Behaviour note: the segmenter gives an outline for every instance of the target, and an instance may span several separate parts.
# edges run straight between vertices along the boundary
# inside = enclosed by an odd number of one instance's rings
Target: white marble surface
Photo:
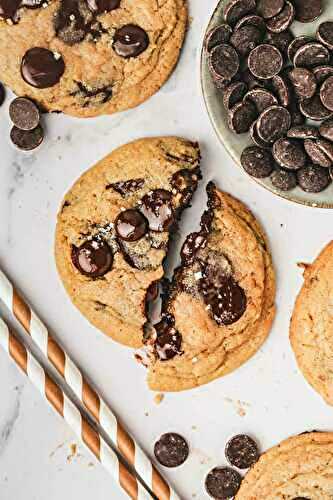
[[[29,298],[66,348],[78,362],[150,454],[154,441],[162,432],[175,430],[187,437],[191,447],[191,457],[182,468],[166,473],[184,499],[206,499],[202,486],[206,472],[214,465],[224,463],[223,448],[228,437],[235,433],[248,432],[256,436],[264,449],[292,434],[311,429],[333,429],[332,412],[308,386],[298,371],[288,342],[288,324],[295,296],[302,282],[297,262],[311,260],[332,237],[332,212],[297,206],[272,196],[247,178],[230,160],[216,138],[205,112],[199,84],[199,64],[201,39],[216,1],[190,0],[192,22],[178,69],[164,88],[140,108],[116,116],[86,121],[55,115],[46,118],[48,138],[37,153],[23,154],[13,149],[8,140],[10,126],[7,113],[9,97],[0,111],[0,264]],[[144,370],[134,362],[130,351],[113,343],[91,327],[70,304],[56,274],[52,251],[56,213],[64,192],[85,169],[117,146],[138,137],[159,134],[177,134],[201,141],[205,181],[213,177],[220,186],[246,202],[260,219],[269,235],[278,276],[278,315],[270,337],[258,354],[236,373],[194,391],[167,396],[158,407],[146,387]],[[80,445],[76,455],[70,461],[70,445],[77,442],[65,423],[50,409],[12,363],[0,351],[0,500],[50,500],[67,499],[122,500],[124,496],[95,460]],[[197,223],[204,200],[203,183],[190,216],[185,217],[188,227]],[[0,304],[0,313],[6,315]]]

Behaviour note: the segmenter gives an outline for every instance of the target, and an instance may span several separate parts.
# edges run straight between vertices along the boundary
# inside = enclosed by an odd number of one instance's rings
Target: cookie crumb
[[[154,400],[155,404],[160,405],[162,402],[165,396],[163,396],[165,395],[160,393],[156,395],[155,394]]]
[[[70,446],[70,453],[67,457],[67,462],[70,463],[74,459],[77,454],[77,452],[78,448],[76,443],[72,443]]]

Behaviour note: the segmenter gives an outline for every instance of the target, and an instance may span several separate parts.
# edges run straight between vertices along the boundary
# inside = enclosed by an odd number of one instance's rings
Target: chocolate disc
[[[182,336],[174,326],[174,320],[170,317],[166,315],[159,323],[154,326],[157,336],[155,346],[155,350],[158,357],[160,361],[166,361],[172,359],[177,355],[181,355]]]
[[[313,39],[309,36],[301,35],[301,36],[294,38],[292,42],[290,44],[288,48],[288,54],[289,60],[293,63],[295,55],[299,48],[300,48],[309,43],[313,42]]]
[[[278,164],[282,167],[289,170],[296,170],[304,166],[306,163],[307,158],[301,143],[295,140],[283,138],[280,138],[274,143],[273,148],[273,155]]]
[[[333,76],[332,76],[328,78],[327,78],[322,85],[320,91],[320,98],[324,106],[329,110],[333,112]]]
[[[0,106],[4,103],[5,97],[6,93],[5,95],[5,90],[4,86],[0,83]]]
[[[333,164],[333,144],[329,141],[322,139],[318,139],[317,141],[317,145],[326,155]]]
[[[327,188],[331,181],[328,169],[318,166],[314,165],[310,165],[297,171],[297,175],[298,183],[302,190],[306,192],[317,193],[322,191]]]
[[[271,181],[274,187],[275,187],[283,191],[288,191],[295,188],[297,185],[297,178],[296,173],[292,171],[288,171],[280,168],[276,168],[278,169],[275,169],[271,176]]]
[[[212,73],[211,74],[214,85],[218,90],[224,92],[230,84],[231,82],[230,80],[226,80],[217,76],[216,74]]]
[[[318,28],[317,33],[317,37],[320,42],[325,45],[328,49],[332,51],[333,49],[333,23],[332,21],[328,21],[321,24]]]
[[[149,45],[149,39],[148,35],[145,30],[138,26],[133,24],[128,24],[120,28],[115,32],[113,40],[113,48],[117,55],[126,59],[128,58],[137,57],[147,49]]]
[[[333,76],[333,67],[328,65],[324,65],[322,66],[318,66],[312,69],[317,82],[320,86],[328,77]]]
[[[20,97],[13,100],[10,105],[9,110],[9,114],[10,118],[14,125],[22,130],[31,130],[35,129],[38,125],[40,120],[40,113],[38,107],[29,99],[22,97]]]
[[[205,45],[207,52],[209,52],[218,45],[228,43],[233,32],[231,27],[228,24],[224,23],[219,25],[211,30],[207,34],[205,40]]]
[[[24,151],[30,151],[35,149],[40,146],[43,140],[44,136],[44,131],[40,125],[35,128],[36,129],[26,131],[20,129],[15,126],[11,129],[10,138],[14,145],[20,149]]]
[[[246,148],[243,152],[241,156],[241,163],[244,169],[247,173],[253,177],[258,178],[263,178],[267,177],[272,173],[274,166],[272,157],[270,152],[266,149],[261,148],[257,146],[251,146]]]
[[[319,133],[318,128],[308,125],[302,125],[300,126],[295,126],[288,130],[287,135],[289,138],[300,139],[304,140],[307,139],[316,139],[319,137]]]
[[[302,23],[307,23],[312,22],[316,19],[322,14],[323,10],[322,0],[292,0],[295,7],[296,14],[295,19]]]
[[[242,100],[246,92],[247,88],[246,84],[242,82],[234,82],[229,85],[226,89],[223,96],[223,101],[224,107],[228,110],[232,108],[236,103]]]
[[[36,47],[27,51],[23,57],[21,64],[21,74],[26,83],[34,87],[41,89],[52,87],[59,82],[65,70],[65,66],[64,61],[60,54],[52,52],[44,48]]]
[[[284,76],[280,75],[277,75],[272,78],[271,84],[274,91],[278,97],[279,103],[281,106],[285,107],[289,107],[289,106],[291,99],[291,94],[289,86],[287,80]]]
[[[230,439],[226,446],[225,450],[225,454],[230,464],[240,469],[247,469],[257,462],[259,458],[259,452],[258,447],[256,443],[252,438],[247,435],[237,435]]]
[[[290,102],[289,109],[289,110],[291,117],[291,121],[293,126],[299,126],[304,124],[306,120],[305,121],[305,117],[300,110],[299,103],[297,99],[296,98],[292,98]]]
[[[277,33],[283,32],[289,28],[294,20],[295,16],[295,10],[293,4],[289,0],[285,0],[285,5],[283,9],[279,14],[268,20],[267,19],[266,25],[268,30]]]
[[[87,0],[88,5],[91,10],[97,14],[102,14],[116,9],[119,8],[121,1],[119,0]]]
[[[147,233],[148,229],[148,225],[147,221],[143,215],[137,210],[133,209],[129,209],[121,212],[118,216],[115,222],[115,227],[118,237],[125,241],[129,241],[131,242],[136,241],[140,239]]]
[[[314,75],[309,69],[296,67],[292,69],[289,73],[289,78],[293,86],[296,95],[302,99],[311,98],[316,93],[317,85],[316,79]]]
[[[240,55],[244,57],[250,53],[262,40],[263,36],[261,31],[257,28],[253,26],[247,25],[235,30],[233,34],[230,39],[230,42]]]
[[[332,116],[332,112],[327,109],[322,103],[320,98],[317,94],[310,99],[306,100],[300,102],[300,109],[303,115],[307,118],[311,119],[315,121],[321,121],[329,118]]]
[[[280,50],[280,52],[287,56],[288,50],[288,48],[293,40],[294,40],[294,37],[290,30],[287,30],[279,33],[267,32],[266,42],[269,43],[273,45]]]
[[[210,53],[209,62],[210,69],[213,74],[220,78],[224,80],[230,80],[237,74],[239,67],[239,58],[237,53],[235,49],[230,45],[226,44],[216,46]]]
[[[257,123],[256,121],[251,125],[250,132],[250,133],[253,143],[260,148],[267,149],[271,150],[271,144],[270,144],[266,142],[261,139],[258,133],[257,127]]]
[[[267,82],[266,80],[261,80],[255,77],[248,68],[242,73],[242,81],[244,81],[247,85],[249,90],[251,90],[257,87],[260,88],[265,88],[265,86]]]
[[[72,252],[71,256],[73,264],[81,274],[93,278],[101,277],[108,273],[111,270],[113,262],[113,254],[111,249],[105,241],[98,239],[93,239],[85,242],[80,247],[72,246]]]
[[[242,480],[242,478],[238,472],[228,467],[216,467],[209,472],[206,478],[205,483],[205,487],[208,494],[213,498],[217,500],[225,500],[234,497],[237,493],[240,487]]]
[[[244,102],[237,103],[233,108],[229,110],[228,120],[228,124],[230,129],[237,134],[240,134],[248,132],[252,124],[257,118],[257,112],[255,107],[252,103],[247,101],[242,101]]]
[[[316,141],[308,139],[304,141],[304,147],[306,151],[306,152],[314,164],[319,165],[322,167],[329,168],[332,164],[332,162],[326,154],[319,146]]]
[[[244,101],[248,101],[252,102],[255,106],[257,110],[258,114],[260,114],[267,108],[276,104],[278,105],[277,100],[273,94],[267,90],[258,88],[256,88],[247,92],[244,97]]]
[[[159,463],[166,467],[172,468],[177,467],[181,465],[187,460],[189,453],[189,449],[188,445],[186,441],[181,435],[174,433],[166,433],[160,437],[160,438],[155,444],[154,448],[154,452],[155,456]]]
[[[294,66],[310,68],[321,65],[325,65],[329,63],[330,55],[328,49],[321,44],[317,42],[311,42],[305,45],[304,45],[298,49],[294,57]]]
[[[285,135],[289,129],[291,125],[291,118],[290,114],[288,110],[280,106],[272,106],[264,111],[260,116],[258,120],[258,131],[259,135],[264,141],[268,142],[273,143],[281,137]]]
[[[326,139],[327,139],[333,142],[333,120],[328,120],[321,124],[321,125],[319,129],[320,135]]]
[[[233,26],[242,18],[246,15],[251,13],[255,11],[256,7],[256,0],[229,0],[224,10],[224,17],[227,23]]]
[[[163,189],[157,189],[150,192],[143,197],[140,209],[141,211],[148,221],[150,230],[161,232],[168,230],[174,221],[174,217],[172,205],[172,196],[170,192]]]
[[[269,44],[262,44],[253,49],[249,55],[248,60],[248,65],[250,70],[255,77],[262,79],[269,79],[276,75],[281,71],[283,64],[283,59],[281,54],[279,50],[275,47]]]
[[[266,26],[265,22],[263,18],[257,15],[253,14],[248,14],[250,15],[245,16],[239,20],[235,26],[234,30],[236,31],[240,28],[244,26],[253,26],[259,29],[262,33],[266,33]]]
[[[274,17],[280,13],[283,9],[285,4],[285,0],[258,0],[257,5],[257,10],[258,12],[263,18],[268,19]]]

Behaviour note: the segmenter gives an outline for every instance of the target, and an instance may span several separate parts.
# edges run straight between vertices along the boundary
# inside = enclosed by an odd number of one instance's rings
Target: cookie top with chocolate
[[[198,144],[175,137],[159,137],[139,140],[119,148],[85,173],[74,185],[66,195],[58,216],[55,252],[58,271],[71,300],[91,323],[118,342],[135,347],[142,346],[143,328],[146,322],[147,302],[151,294],[151,286],[163,277],[163,262],[167,253],[170,232],[177,227],[177,221],[182,211],[189,203],[200,179],[200,154]]]
[[[31,98],[43,108],[49,111],[60,111],[75,116],[86,117],[109,114],[134,107],[143,102],[158,90],[168,78],[177,61],[184,37],[187,20],[187,0],[171,0],[167,2],[158,2],[154,0],[140,0],[139,4],[125,0],[0,0],[0,71],[2,81],[17,94]]]
[[[255,218],[243,204],[229,195],[218,190],[212,182],[207,186],[208,198],[208,207],[202,216],[200,230],[187,236],[181,252],[182,264],[176,271],[170,288],[164,297],[162,322],[155,326],[155,358],[149,369],[148,382],[151,389],[159,391],[179,391],[199,386],[224,375],[236,369],[252,356],[260,347],[269,333],[275,312],[275,277],[265,237],[261,228]],[[164,346],[162,353],[159,348],[161,341]]]

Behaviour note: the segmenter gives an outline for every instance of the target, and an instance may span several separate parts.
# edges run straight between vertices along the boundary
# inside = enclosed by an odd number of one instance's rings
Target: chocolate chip
[[[182,263],[186,266],[193,264],[198,252],[206,246],[207,240],[207,236],[202,232],[195,232],[188,235],[182,247],[181,251],[181,255]]]
[[[174,216],[172,206],[172,196],[170,192],[163,189],[157,189],[145,195],[140,206],[141,211],[148,221],[150,230],[161,232],[168,230],[174,221]]]
[[[319,165],[323,167],[329,168],[332,164],[331,160],[328,157],[324,151],[318,146],[317,142],[313,140],[308,139],[304,141],[304,147],[306,151],[306,152],[311,159],[314,164]]]
[[[272,78],[271,84],[273,89],[278,97],[279,103],[281,106],[285,107],[289,107],[291,99],[291,94],[289,86],[287,80],[284,76],[281,75],[277,75]]]
[[[317,84],[316,79],[313,73],[309,70],[305,68],[301,68],[297,67],[292,69],[289,73],[289,77],[292,84],[293,84],[294,90],[298,97],[302,99],[311,98],[316,92]]]
[[[36,149],[42,143],[44,136],[44,132],[41,126],[39,124],[35,129],[26,131],[20,129],[15,126],[11,129],[10,137],[12,142],[15,146],[24,151],[30,151]]]
[[[266,31],[266,26],[265,22],[263,18],[257,15],[253,14],[248,14],[250,15],[245,16],[239,20],[235,26],[234,30],[236,31],[240,28],[244,26],[253,26],[260,30],[263,33],[267,32]]]
[[[320,135],[326,139],[327,139],[333,142],[333,120],[328,120],[321,124],[321,125],[319,129]]]
[[[317,145],[327,156],[332,163],[333,163],[333,144],[329,141],[327,141],[323,139],[318,139],[317,141]]]
[[[252,50],[248,58],[248,65],[250,70],[255,77],[262,79],[270,79],[281,71],[283,64],[283,59],[281,54],[279,50],[275,47],[269,44],[262,44]]]
[[[253,122],[250,129],[250,133],[252,140],[256,146],[257,146],[264,149],[271,149],[271,144],[270,144],[266,142],[261,139],[258,133],[257,126],[257,122]]]
[[[328,78],[327,78],[322,85],[320,91],[320,97],[323,104],[327,109],[333,112],[333,76],[332,76]]]
[[[244,97],[244,101],[248,101],[252,102],[255,106],[260,115],[266,108],[277,104],[277,100],[273,94],[267,90],[258,88],[255,88],[246,93]]]
[[[243,152],[241,156],[241,163],[244,169],[247,173],[253,177],[258,178],[264,178],[269,176],[272,172],[274,167],[273,164],[272,157],[269,151],[266,150],[257,146],[251,146],[246,148]]]
[[[119,8],[121,1],[119,0],[87,0],[88,5],[91,10],[97,14],[102,14],[116,9]]]
[[[295,172],[291,171],[287,171],[283,169],[279,168],[275,169],[271,176],[271,181],[273,186],[283,191],[288,191],[295,188],[297,185],[297,177]]]
[[[319,137],[319,133],[318,128],[308,125],[300,125],[302,126],[297,126],[293,127],[287,132],[287,136],[290,138],[299,139],[315,139]]]
[[[247,85],[249,90],[251,90],[257,87],[260,88],[265,88],[266,82],[267,84],[266,80],[261,80],[255,77],[248,68],[242,73],[242,79]]]
[[[293,4],[289,0],[285,0],[285,5],[282,11],[278,14],[270,19],[268,19],[266,23],[267,29],[273,32],[278,33],[282,32],[288,29],[294,20],[295,16],[295,10]]]
[[[187,460],[189,453],[189,448],[187,443],[185,439],[180,435],[176,433],[166,433],[161,436],[159,440],[155,444],[154,449],[154,453],[156,458],[159,463],[166,467],[172,468],[177,467],[181,465]]]
[[[0,83],[0,106],[4,103],[5,97],[6,95],[4,86]]]
[[[289,60],[293,63],[295,55],[299,48],[300,48],[309,43],[313,42],[313,39],[309,36],[302,35],[293,39],[290,44],[288,48],[288,54]]]
[[[272,18],[279,14],[282,10],[284,8],[285,2],[284,0],[258,0],[257,5],[257,10],[258,12],[263,18],[268,19]]]
[[[331,181],[330,178],[329,169],[314,165],[310,165],[301,169],[297,171],[297,175],[298,183],[302,190],[306,192],[317,193],[322,191],[327,188]]]
[[[18,10],[22,7],[35,9],[36,8],[42,7],[43,4],[46,4],[47,0],[0,0],[0,18],[10,20],[14,23],[18,23],[19,18]]]
[[[205,45],[207,52],[211,52],[217,45],[228,43],[233,32],[231,27],[228,24],[224,23],[219,25],[211,30],[209,32],[206,36],[205,41]]]
[[[35,47],[28,50],[23,57],[21,64],[21,74],[26,83],[34,87],[41,89],[52,87],[59,82],[65,70],[65,64],[61,55],[52,52],[47,49],[39,47]]]
[[[296,13],[296,20],[302,23],[307,23],[312,22],[316,19],[322,14],[323,10],[322,0],[292,0],[295,7]]]
[[[228,110],[232,108],[236,103],[242,100],[245,94],[247,89],[247,85],[243,82],[234,82],[229,85],[226,89],[223,96],[223,101],[224,107]]]
[[[80,247],[72,246],[72,253],[71,255],[73,264],[78,270],[82,274],[89,277],[94,278],[102,277],[111,270],[113,262],[113,254],[111,249],[105,241],[98,239],[93,239],[85,242]]]
[[[320,43],[316,42],[311,42],[304,45],[298,49],[294,57],[294,66],[312,68],[316,66],[328,64],[330,59],[330,55],[328,49]]]
[[[328,65],[324,65],[322,66],[318,66],[312,69],[317,82],[320,86],[328,77],[333,76],[333,67]]]
[[[302,167],[306,164],[306,155],[302,146],[301,143],[292,139],[280,138],[274,143],[273,148],[273,155],[278,164],[282,167],[289,170],[296,170]]]
[[[230,42],[240,55],[244,57],[250,53],[262,40],[263,36],[261,31],[257,28],[253,26],[247,25],[234,31],[234,32],[230,39]]]
[[[240,469],[246,469],[250,467],[259,460],[259,452],[258,447],[256,443],[252,438],[247,435],[241,434],[243,435],[237,435],[230,439],[227,444],[225,450],[225,454],[230,464]]]
[[[236,471],[228,467],[216,467],[209,472],[206,478],[205,483],[205,487],[208,494],[213,498],[219,500],[225,500],[234,497],[237,493],[240,487],[242,480],[240,474]]]
[[[332,112],[327,109],[322,103],[320,98],[317,94],[310,99],[301,101],[300,104],[300,109],[302,113],[305,117],[315,121],[321,121],[329,118],[332,116]]]
[[[148,229],[148,223],[146,219],[138,210],[133,209],[129,209],[121,212],[118,216],[115,222],[115,227],[118,237],[125,241],[129,241],[131,242],[136,241],[140,239],[147,233]]]
[[[231,26],[235,25],[238,21],[246,15],[251,13],[255,11],[256,7],[256,0],[229,0],[225,8],[224,13],[224,17],[227,23],[231,25]]]
[[[293,126],[299,126],[304,124],[306,120],[305,121],[305,117],[300,110],[299,103],[297,99],[296,98],[292,98],[290,102],[289,109],[289,110],[291,117],[291,121]]]
[[[289,48],[290,44],[294,39],[294,37],[290,30],[288,30],[278,33],[268,32],[267,35],[267,42],[273,45],[279,49],[281,53],[287,56],[288,50],[288,46]]]
[[[209,62],[211,72],[218,77],[229,81],[237,74],[239,67],[239,58],[237,53],[235,49],[231,46],[227,44],[221,44],[213,49],[210,53]]]
[[[13,100],[10,105],[9,110],[9,114],[10,118],[16,127],[22,130],[31,130],[35,129],[38,125],[40,120],[40,113],[38,108],[29,98],[20,97]]]
[[[267,142],[274,143],[278,139],[286,134],[289,129],[291,125],[291,118],[290,114],[288,110],[280,106],[272,106],[265,110],[259,117],[257,126],[259,135],[263,140]]]
[[[113,48],[116,53],[121,57],[126,58],[137,57],[147,49],[149,45],[149,38],[145,30],[138,26],[132,24],[128,24],[118,29],[115,33],[113,41]]]
[[[182,354],[181,348],[182,342],[182,336],[175,327],[173,318],[169,316],[165,316],[159,323],[154,326],[157,336],[155,346],[156,353],[160,361],[166,361],[171,359],[178,355]]]
[[[229,128],[237,134],[240,134],[248,132],[252,124],[257,118],[257,112],[255,107],[252,103],[247,101],[242,101],[244,102],[237,103],[229,112],[228,120]]]
[[[332,21],[328,21],[323,23],[318,27],[317,33],[317,37],[319,41],[325,45],[328,49],[332,51],[333,49],[333,23]]]
[[[112,189],[119,193],[123,197],[125,197],[130,194],[141,189],[144,185],[145,183],[144,179],[138,178],[136,179],[132,179],[125,181],[121,181],[107,185],[105,189]]]
[[[211,74],[213,81],[214,84],[217,89],[222,91],[223,92],[224,92],[231,82],[230,80],[226,80],[222,78],[215,74],[216,73],[211,72]],[[210,67],[211,71],[213,70]]]

